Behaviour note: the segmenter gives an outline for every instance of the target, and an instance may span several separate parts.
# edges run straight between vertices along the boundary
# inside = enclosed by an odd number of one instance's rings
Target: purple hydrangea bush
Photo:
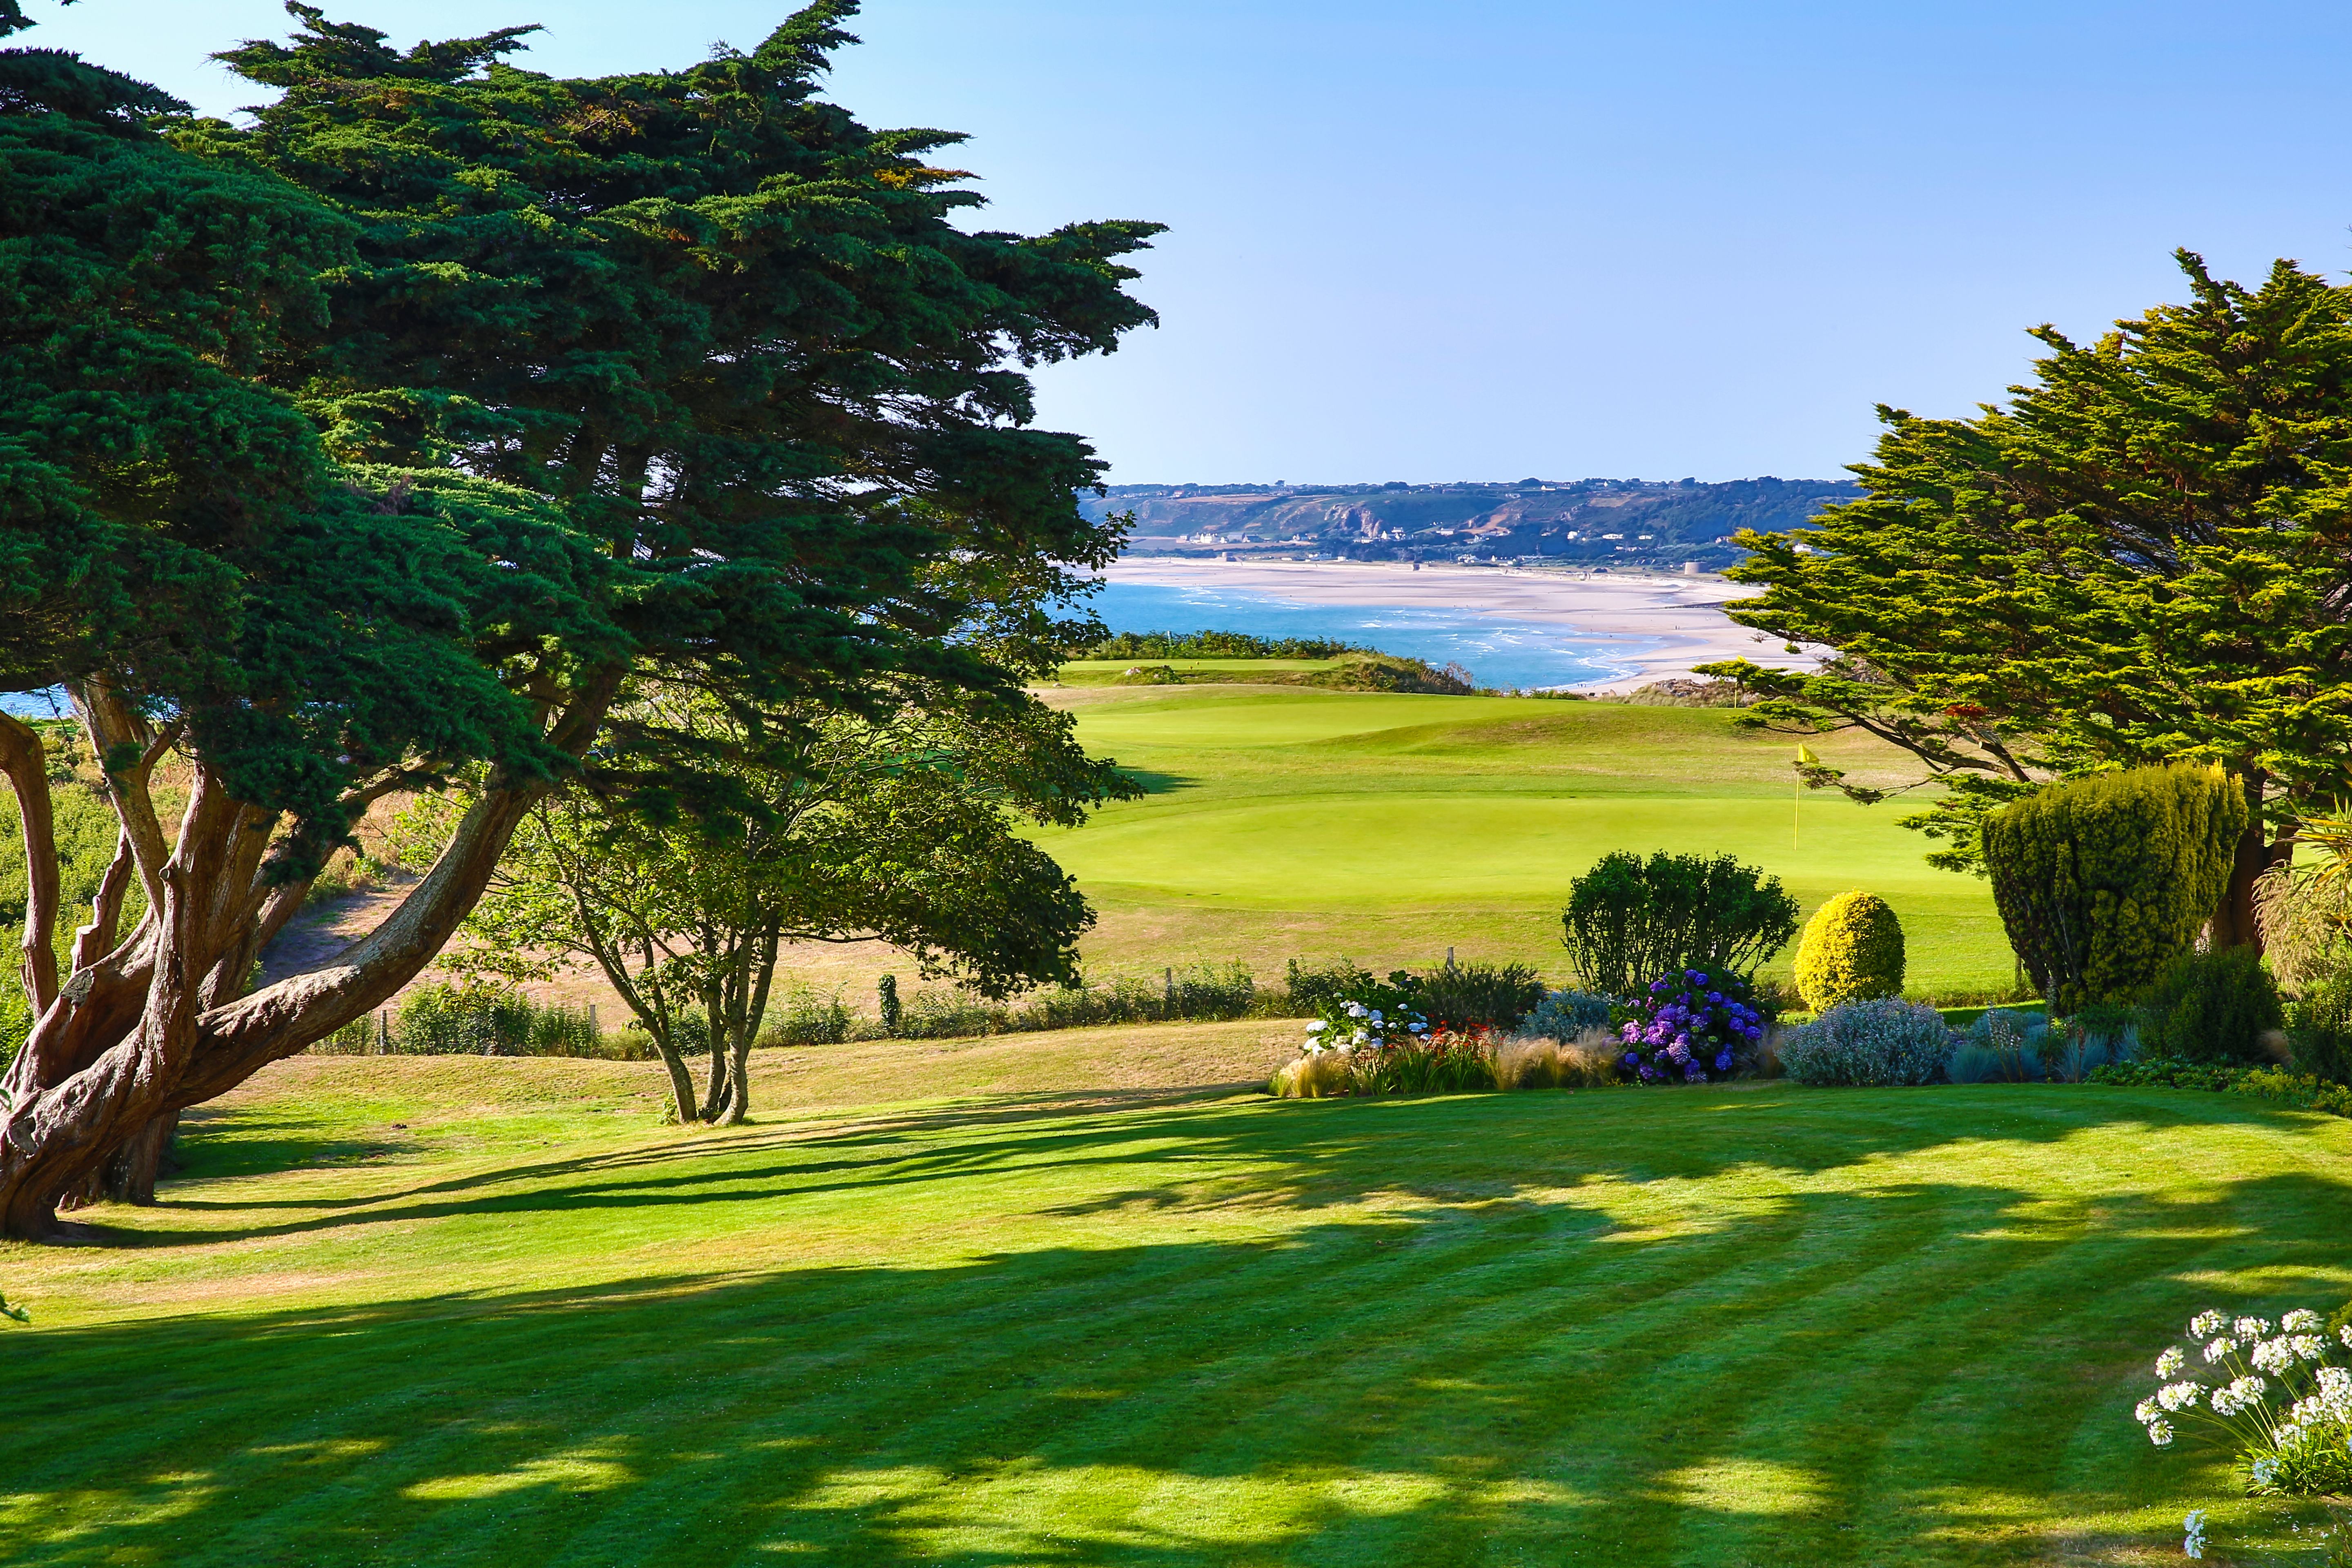
[[[1713,973],[1692,967],[1655,979],[1627,1005],[1631,1016],[1620,1029],[1622,1070],[1643,1083],[1697,1083],[1727,1078],[1747,1061],[1764,1035],[1764,1018],[1752,1005],[1750,987],[1741,976],[1725,970]]]

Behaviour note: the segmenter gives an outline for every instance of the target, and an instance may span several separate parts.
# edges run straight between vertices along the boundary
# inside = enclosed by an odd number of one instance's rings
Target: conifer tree
[[[2256,289],[2213,279],[2195,254],[2179,253],[2190,300],[2153,309],[2087,346],[2043,326],[2037,379],[1970,419],[1931,419],[1888,408],[1874,461],[1854,467],[1869,493],[1827,511],[1806,531],[1738,537],[1754,556],[1730,574],[1766,591],[1732,607],[1735,621],[1832,652],[1817,673],[1771,672],[1742,659],[1706,668],[1766,694],[1749,720],[1804,735],[1856,727],[1909,751],[1946,795],[1906,822],[1948,842],[1931,862],[1979,871],[1984,816],[2056,776],[2168,761],[2211,762],[2236,777],[2252,808],[2211,921],[2220,945],[2254,943],[2254,880],[2286,854],[2298,815],[2352,791],[2352,293],[2283,260]],[[1891,792],[1848,784],[1837,768],[1805,767],[1805,781],[1872,803]]]

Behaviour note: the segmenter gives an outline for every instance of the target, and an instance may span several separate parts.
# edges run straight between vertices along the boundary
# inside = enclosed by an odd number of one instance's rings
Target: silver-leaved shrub
[[[1814,1086],[1904,1086],[1933,1083],[1942,1079],[1954,1045],[1953,1037],[1939,1013],[1930,1005],[1889,997],[1847,1002],[1830,1008],[1813,1021],[1790,1030],[1779,1042],[1778,1056],[1787,1076],[1800,1083]]]

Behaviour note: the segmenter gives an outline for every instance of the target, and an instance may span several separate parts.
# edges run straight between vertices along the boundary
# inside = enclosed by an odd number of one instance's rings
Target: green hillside
[[[1276,973],[1289,953],[1348,953],[1368,963],[1430,963],[1453,945],[1467,955],[1531,961],[1563,981],[1557,917],[1570,879],[1611,849],[1730,852],[1778,874],[1806,907],[1858,886],[1888,899],[1910,932],[1914,987],[1944,993],[2011,984],[2015,965],[1983,882],[1927,867],[1924,840],[1895,825],[1901,806],[1865,808],[1818,793],[1792,804],[1789,744],[1735,727],[1730,710],[1504,699],[1370,695],[1226,686],[1064,690],[1053,700],[1074,710],[1090,752],[1114,757],[1151,788],[1148,799],[1108,808],[1083,828],[1043,837],[1105,913],[1087,956],[1108,968],[1237,954]],[[1858,736],[1822,742],[1824,752],[1862,777],[1899,781],[1899,757]]]

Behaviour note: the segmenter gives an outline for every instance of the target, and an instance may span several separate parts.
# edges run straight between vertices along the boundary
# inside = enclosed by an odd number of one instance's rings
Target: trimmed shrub
[[[1410,976],[1410,987],[1421,1010],[1434,1025],[1488,1029],[1511,1027],[1546,996],[1538,971],[1527,965],[1477,963],[1450,964]]]
[[[2212,768],[2162,766],[2097,774],[2053,784],[1993,814],[1985,823],[1982,843],[1995,900],[2012,946],[2055,1012],[2067,1014],[2089,1003],[2131,1001],[2189,948],[2226,888],[2236,844],[2250,820],[2243,789],[2237,780]]]
[[[1779,1041],[1778,1057],[1789,1079],[1811,1086],[1907,1086],[1931,1083],[1942,1078],[1953,1050],[1952,1035],[1935,1008],[1892,996],[1845,1003],[1832,1008],[1812,1022],[1788,1031]]]
[[[1590,1030],[1607,1030],[1612,1019],[1612,999],[1588,992],[1565,990],[1549,993],[1519,1020],[1516,1032],[1521,1037],[1546,1037],[1559,1040],[1573,1040]]]
[[[2314,985],[2289,1009],[2288,1030],[2296,1071],[2334,1084],[2352,1084],[2352,974],[2336,973]]]
[[[2192,1061],[2256,1061],[2266,1058],[2263,1035],[2282,1028],[2285,1015],[2275,985],[2254,948],[2240,947],[2208,952],[2186,952],[2170,962],[2142,1000],[2147,1021],[2145,1033],[2150,1052]]]
[[[1564,944],[1585,986],[1606,994],[1628,998],[1654,976],[1690,967],[1749,973],[1781,951],[1796,931],[1797,903],[1775,879],[1731,858],[1653,853],[1647,859],[1618,850],[1603,857],[1589,872],[1574,880],[1563,915]]]
[[[1805,927],[1795,963],[1795,982],[1808,1007],[1820,1014],[1847,1001],[1900,994],[1903,986],[1906,964],[1905,936],[1892,907],[1873,894],[1858,889],[1834,897],[1821,906]]]

